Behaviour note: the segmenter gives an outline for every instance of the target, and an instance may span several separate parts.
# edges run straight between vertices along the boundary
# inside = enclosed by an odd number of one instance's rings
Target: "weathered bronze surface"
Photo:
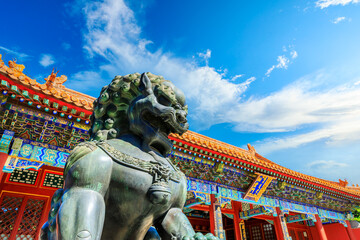
[[[170,132],[182,134],[189,128],[186,117],[187,111],[184,94],[171,83],[156,75],[143,73],[124,76],[116,76],[108,86],[103,87],[99,97],[94,103],[94,112],[92,118],[91,138],[89,142],[80,143],[71,153],[64,171],[65,187],[57,191],[52,199],[48,222],[42,227],[41,240],[48,240],[80,240],[101,239],[108,240],[117,239],[121,240],[190,239],[219,239],[210,234],[204,235],[200,233],[195,233],[187,218],[182,211],[186,197],[186,177],[166,157],[172,146],[167,136]]]

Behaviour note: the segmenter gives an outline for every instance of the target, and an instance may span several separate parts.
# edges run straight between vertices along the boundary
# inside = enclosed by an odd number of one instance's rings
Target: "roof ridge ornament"
[[[14,75],[15,77],[24,76],[23,70],[25,69],[25,65],[21,64],[17,64],[17,59],[13,59],[13,60],[8,61],[8,65],[9,67],[8,71],[9,73]]]
[[[65,88],[62,84],[66,82],[67,81],[67,77],[66,75],[62,75],[59,77],[57,77],[57,75],[59,71],[56,71],[54,67],[53,69],[52,72],[47,78],[43,78],[47,81],[46,82],[45,84],[47,89],[56,88]]]
[[[256,154],[256,151],[254,147],[250,144],[248,142],[247,147],[248,147],[248,151],[254,158]]]

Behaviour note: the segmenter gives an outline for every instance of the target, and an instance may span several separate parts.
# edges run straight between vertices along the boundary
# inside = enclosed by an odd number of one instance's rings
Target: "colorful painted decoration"
[[[246,235],[245,222],[244,220],[240,220],[239,225],[240,232],[240,236],[241,240],[247,240]]]
[[[9,156],[3,168],[3,172],[10,173],[11,173],[16,169],[35,170],[39,170],[44,164],[44,163],[32,160],[25,159],[14,156]]]
[[[43,144],[43,146],[38,146],[42,144],[28,140],[17,138],[15,140],[9,156],[5,164],[3,171],[6,172],[13,172],[14,169],[31,169],[38,170],[42,165],[46,165],[64,168],[67,159],[70,153],[65,152],[55,149],[50,149],[47,144]]]
[[[225,231],[223,228],[222,215],[221,211],[221,207],[220,203],[217,202],[213,204],[214,209],[215,227],[215,235],[221,240],[225,240],[226,238]]]
[[[292,240],[292,239],[289,234],[288,231],[287,225],[285,220],[284,213],[281,212],[279,216],[280,220],[281,227],[283,232],[284,238],[284,240]]]
[[[9,150],[9,147],[12,139],[14,135],[14,132],[6,130],[5,130],[0,140],[0,152],[2,152],[8,154]]]
[[[257,173],[256,174],[258,175],[246,193],[244,197],[244,199],[252,200],[256,202],[258,201],[269,185],[274,178],[263,174]]]
[[[274,207],[263,206],[258,208],[248,210],[246,211],[240,212],[239,215],[240,218],[245,220],[255,216],[261,215],[269,213],[273,214],[274,216],[277,215],[276,210]]]
[[[286,222],[289,223],[297,222],[302,221],[310,220],[310,219],[315,222],[316,222],[316,219],[314,215],[312,214],[298,214],[296,215],[291,215],[287,217],[286,218]]]

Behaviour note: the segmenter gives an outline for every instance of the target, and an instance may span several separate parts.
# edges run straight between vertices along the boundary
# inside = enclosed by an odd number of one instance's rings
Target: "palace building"
[[[360,239],[360,230],[353,227],[349,220],[353,218],[351,212],[360,204],[360,188],[348,186],[347,181],[333,182],[306,175],[283,167],[262,156],[249,144],[247,149],[242,149],[193,132],[189,131],[181,136],[172,134],[168,137],[173,141],[173,148],[169,158],[187,175],[187,198],[184,210],[195,230],[206,233],[211,232],[221,239],[235,240],[335,240]],[[12,61],[5,64],[0,56],[0,131],[0,240],[33,240],[38,238],[41,227],[48,218],[51,198],[54,192],[63,186],[63,169],[71,149],[80,142],[87,141],[93,102],[95,98],[67,88],[63,85],[68,78],[63,75],[59,76],[54,71],[45,79],[46,83],[42,84],[24,74],[24,66]]]

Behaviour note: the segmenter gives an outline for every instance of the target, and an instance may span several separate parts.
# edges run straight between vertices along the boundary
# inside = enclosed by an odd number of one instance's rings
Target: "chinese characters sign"
[[[258,175],[257,177],[252,184],[246,193],[243,199],[250,200],[257,202],[265,191],[271,182],[274,178],[269,176],[258,173],[256,174]]]

